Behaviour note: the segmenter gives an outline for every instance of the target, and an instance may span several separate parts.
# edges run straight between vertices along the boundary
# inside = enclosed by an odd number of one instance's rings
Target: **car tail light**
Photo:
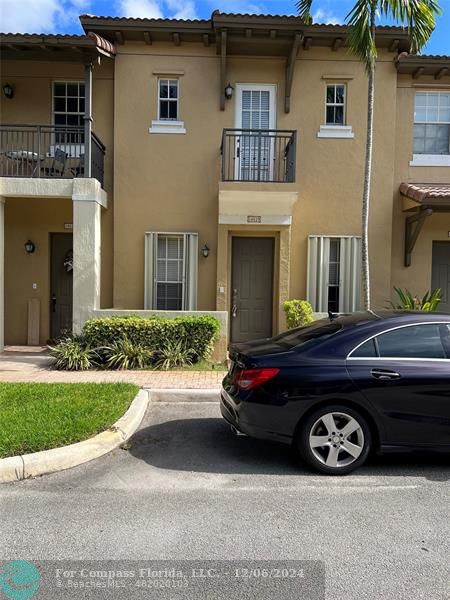
[[[234,382],[237,387],[244,390],[249,390],[257,388],[273,378],[279,373],[280,369],[276,368],[259,368],[257,369],[246,369],[237,372],[234,378]]]

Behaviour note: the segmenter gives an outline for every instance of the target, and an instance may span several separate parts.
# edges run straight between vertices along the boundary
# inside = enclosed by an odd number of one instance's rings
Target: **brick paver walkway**
[[[0,382],[28,382],[51,383],[71,383],[90,382],[94,383],[107,382],[131,382],[146,388],[191,389],[216,389],[220,387],[222,379],[225,375],[225,371],[177,371],[173,372],[151,371],[100,371],[72,372],[56,371],[51,368],[52,360],[46,353],[44,348],[34,348],[30,350],[25,347],[8,347],[6,352],[0,355]]]

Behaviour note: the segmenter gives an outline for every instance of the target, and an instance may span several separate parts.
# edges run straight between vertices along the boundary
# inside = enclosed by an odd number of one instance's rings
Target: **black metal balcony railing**
[[[262,182],[283,183],[291,183],[295,181],[296,150],[296,131],[283,130],[223,129],[221,151],[222,159],[222,181]]]
[[[84,128],[72,126],[22,125],[0,125],[0,176],[7,177],[58,178],[69,178],[89,176],[89,170],[85,168],[85,157],[86,153]],[[97,179],[103,186],[105,146],[93,132],[89,141],[91,161],[90,176]]]

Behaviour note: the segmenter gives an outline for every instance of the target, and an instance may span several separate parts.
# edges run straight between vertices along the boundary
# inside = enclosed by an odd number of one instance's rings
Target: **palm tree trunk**
[[[370,283],[369,246],[369,226],[370,204],[371,180],[373,148],[373,131],[374,109],[375,75],[375,60],[373,60],[368,73],[368,98],[367,129],[364,182],[362,208],[362,275],[363,297],[363,305],[365,310],[371,310]],[[375,44],[375,7],[373,2],[371,10],[371,32],[372,38]]]

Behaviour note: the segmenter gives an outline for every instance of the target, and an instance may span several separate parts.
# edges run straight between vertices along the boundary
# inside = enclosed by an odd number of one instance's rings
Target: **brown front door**
[[[50,299],[50,334],[51,338],[56,338],[65,330],[72,330],[73,280],[73,243],[72,234],[68,233],[51,233],[51,276]]]
[[[443,312],[450,313],[450,242],[442,241],[433,241],[432,250],[432,289],[439,288],[442,290],[442,300],[438,307],[439,312]]]
[[[272,336],[273,279],[273,269],[274,239],[258,237],[233,237],[232,245],[231,334],[232,342],[239,342]]]

